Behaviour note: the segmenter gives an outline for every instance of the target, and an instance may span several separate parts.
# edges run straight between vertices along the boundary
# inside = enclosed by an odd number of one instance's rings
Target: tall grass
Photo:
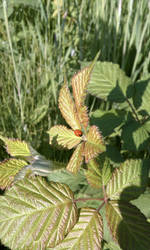
[[[64,73],[70,79],[74,72],[78,70],[80,66],[80,61],[85,60],[92,60],[98,51],[101,51],[100,59],[103,61],[111,61],[119,64],[134,81],[143,75],[148,73],[150,65],[150,8],[148,0],[115,0],[111,1],[105,0],[96,0],[92,1],[84,0],[53,0],[11,1],[7,1],[7,7],[5,7],[5,0],[1,2],[0,17],[0,101],[0,131],[3,135],[20,138],[30,142],[36,149],[40,148],[41,151],[45,151],[44,142],[49,140],[46,134],[47,129],[54,124],[63,122],[57,106],[58,93],[63,81]]]

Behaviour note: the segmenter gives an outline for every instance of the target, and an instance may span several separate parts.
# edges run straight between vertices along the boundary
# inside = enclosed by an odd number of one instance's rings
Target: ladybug
[[[82,131],[78,129],[76,129],[75,131],[74,129],[74,134],[79,137],[83,136],[82,135]]]

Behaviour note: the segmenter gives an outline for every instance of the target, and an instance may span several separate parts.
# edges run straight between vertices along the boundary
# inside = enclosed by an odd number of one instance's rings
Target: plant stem
[[[126,100],[132,111],[135,116],[135,118],[139,123],[140,121],[136,112],[134,108],[128,99],[126,97]]]
[[[103,202],[102,203],[97,210],[97,212],[99,212],[101,208],[105,205],[105,201]]]
[[[105,199],[103,198],[79,198],[75,200],[74,199],[74,203],[79,202],[84,202],[90,200],[96,200],[101,201]]]
[[[17,85],[17,87],[19,102],[20,106],[21,118],[22,126],[24,123],[24,117],[23,110],[22,106],[21,97],[20,85],[18,76],[17,71],[16,64],[15,62],[13,50],[11,38],[9,28],[8,21],[7,12],[6,8],[7,10],[7,5],[6,0],[3,0],[3,5],[4,17],[6,29],[9,45],[11,53],[13,65],[14,69],[15,77]]]

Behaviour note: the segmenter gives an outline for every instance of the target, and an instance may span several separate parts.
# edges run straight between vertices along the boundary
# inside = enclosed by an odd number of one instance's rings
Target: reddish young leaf
[[[105,147],[102,136],[99,131],[97,127],[95,126],[91,126],[89,130],[86,138],[88,140],[85,143],[84,153],[85,159],[86,164],[90,159],[91,159],[95,157],[100,153],[104,152],[106,147]]]
[[[70,149],[78,145],[82,140],[82,138],[75,135],[73,130],[67,128],[67,127],[59,125],[57,125],[53,127],[48,131],[48,133],[50,136],[50,144],[54,143],[58,143],[57,144],[67,148]]]
[[[80,167],[83,162],[83,146],[84,146],[82,143],[78,145],[73,154],[67,166],[67,170],[75,174],[77,173]]]
[[[67,86],[67,84],[64,84],[60,91],[59,98],[59,108],[62,114],[62,115],[66,121],[73,130],[80,129],[81,129],[80,121],[79,121],[76,108],[72,98],[69,90]]]

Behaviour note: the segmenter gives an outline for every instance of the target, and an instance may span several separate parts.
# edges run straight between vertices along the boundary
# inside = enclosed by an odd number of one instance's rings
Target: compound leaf
[[[136,249],[145,250],[149,249],[150,243],[150,223],[146,222],[146,217],[141,213],[139,209],[127,202],[123,201],[109,201],[106,206],[106,216],[110,229],[115,240],[117,240],[121,248],[125,250],[134,250]]]
[[[32,179],[25,179],[20,181],[5,193],[5,195],[0,197],[0,229],[1,233],[0,237],[3,244],[12,249],[46,249],[47,245],[53,248],[63,240],[65,236],[73,227],[77,220],[77,210],[75,205],[73,202],[73,194],[71,190],[64,184],[54,183],[49,184],[44,178],[39,177]]]
[[[26,165],[28,164],[25,161],[17,159],[9,159],[7,160],[6,160],[2,162],[0,162],[0,188],[3,189],[10,187],[10,186],[14,180],[15,175]]]
[[[66,237],[61,244],[60,244],[54,249],[56,250],[60,249],[61,250],[66,250],[70,249],[74,250],[76,249],[81,250],[89,250],[87,249],[96,250],[100,250],[101,248],[101,244],[103,233],[103,226],[102,219],[100,215],[95,209],[89,208],[82,208],[80,214],[78,222],[76,224]]]

